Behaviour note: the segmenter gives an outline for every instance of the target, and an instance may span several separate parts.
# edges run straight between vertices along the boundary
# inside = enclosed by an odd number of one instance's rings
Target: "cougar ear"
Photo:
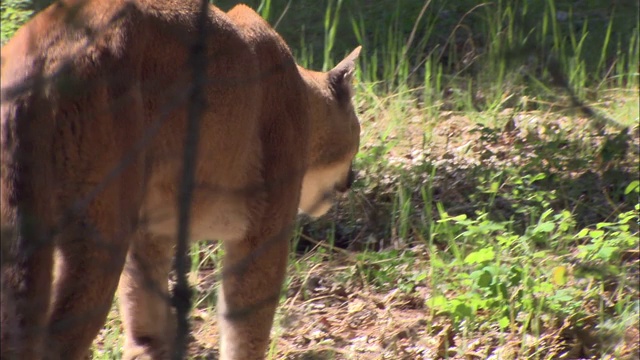
[[[333,69],[328,72],[328,79],[330,88],[337,100],[341,103],[345,103],[349,101],[352,95],[352,81],[355,70],[355,62],[359,55],[361,50],[361,46],[358,46],[346,57],[337,65]]]

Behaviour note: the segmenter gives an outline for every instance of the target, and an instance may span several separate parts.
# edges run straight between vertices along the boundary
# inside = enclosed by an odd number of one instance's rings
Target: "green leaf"
[[[617,247],[605,246],[598,251],[597,256],[601,259],[608,261],[610,260],[612,256],[618,249]]]
[[[638,180],[633,180],[625,189],[624,194],[627,195],[633,191],[635,190],[635,191],[639,192],[640,190],[640,181]]]
[[[517,235],[513,235],[505,236],[507,235],[497,234],[496,238],[499,244],[503,247],[511,247],[511,245],[519,238]]]
[[[509,296],[506,284],[502,282],[496,285],[496,297],[498,293],[502,296],[503,299],[508,299],[509,297]]]
[[[616,224],[609,222],[602,222],[597,224],[596,223],[596,228],[599,229],[603,228],[604,227],[608,227]]]
[[[427,274],[426,272],[422,272],[414,276],[414,277],[413,281],[418,282],[420,282],[426,279],[427,278]]]
[[[540,180],[542,180],[546,178],[546,175],[544,173],[540,173],[534,176],[530,179],[530,183],[532,184],[537,181]]]
[[[636,218],[636,214],[633,212],[627,212],[619,215],[619,223],[624,224],[628,223],[631,220],[635,218]]]
[[[576,299],[575,298],[569,291],[567,291],[563,290],[565,289],[560,289],[553,295],[551,297],[553,300],[563,302],[568,302]]]
[[[534,252],[532,255],[533,258],[538,259],[547,258],[548,255],[546,251],[536,251],[538,252]]]
[[[484,262],[493,260],[495,257],[495,253],[492,248],[484,248],[474,252],[473,252],[466,256],[463,263],[470,264],[482,263]]]
[[[561,286],[565,285],[567,281],[566,274],[566,267],[564,266],[556,266],[552,271],[552,282],[556,285]]]
[[[541,214],[540,221],[544,221],[549,215],[553,213],[553,210],[551,209],[546,210],[542,215]]]
[[[442,259],[436,256],[435,256],[431,258],[430,263],[434,268],[441,268],[445,267],[445,263],[442,260]]]
[[[590,230],[588,228],[584,228],[574,237],[578,238],[582,238],[587,236]]]
[[[492,274],[488,271],[484,270],[480,275],[478,278],[477,283],[479,287],[483,288],[487,288],[491,285],[493,278]]]
[[[506,317],[503,317],[498,320],[498,324],[501,330],[503,330],[509,326],[510,325],[510,321],[508,317],[504,316]]]
[[[454,310],[455,314],[462,318],[471,318],[473,315],[473,309],[469,306],[463,303],[459,303],[455,308]]]
[[[451,221],[458,222],[463,221],[467,219],[467,216],[464,214],[459,215],[454,217],[448,217],[448,214],[447,217],[437,221],[440,223]]]
[[[511,286],[515,286],[519,285],[522,280],[523,276],[522,278],[523,270],[515,265],[511,267],[509,271],[509,275],[508,279],[511,285]]]
[[[447,306],[448,302],[448,301],[445,296],[440,295],[427,299],[426,304],[427,306],[438,310],[445,310]]]
[[[549,233],[553,231],[556,225],[552,222],[542,222],[537,225],[533,230],[534,233]]]

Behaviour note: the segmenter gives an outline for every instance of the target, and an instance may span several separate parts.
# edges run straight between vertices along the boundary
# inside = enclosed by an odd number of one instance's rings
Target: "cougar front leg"
[[[168,290],[168,275],[171,269],[173,254],[172,238],[155,236],[144,233],[137,233],[132,243],[120,281],[119,290],[119,300],[125,331],[124,359],[129,360],[155,359],[153,360],[169,359],[171,355],[171,346],[174,342],[175,320],[170,308],[170,296]]]
[[[288,254],[288,229],[281,229],[278,234],[267,235],[262,237],[252,236],[240,241],[228,241],[224,243],[225,251],[223,278],[218,302],[219,322],[221,337],[220,360],[250,360],[263,359],[269,340],[269,336],[285,273]]]

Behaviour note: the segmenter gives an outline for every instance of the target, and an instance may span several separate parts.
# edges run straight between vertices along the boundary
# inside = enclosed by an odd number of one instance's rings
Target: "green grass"
[[[331,0],[312,2],[248,0],[288,39],[301,64],[318,69],[329,68],[359,43],[364,47],[357,74],[355,102],[363,125],[362,148],[356,159],[358,177],[353,190],[327,218],[310,224],[301,222],[291,243],[306,252],[293,252],[269,352],[271,359],[451,358],[536,359],[634,359],[638,353],[640,311],[638,230],[639,202],[638,174],[640,139],[638,124],[638,3],[597,0],[575,1],[397,1]],[[216,354],[215,288],[221,249],[213,243],[202,243],[193,248],[191,282],[198,292],[194,314],[194,357]],[[122,339],[116,309],[94,346],[94,359],[118,358]],[[29,3],[3,2],[3,43],[26,16]],[[233,1],[215,1],[226,10]]]
[[[30,18],[33,12],[33,6],[30,1],[3,1],[0,5],[0,21],[2,22],[2,26],[0,29],[1,34],[0,41],[3,45],[7,41],[20,26]]]

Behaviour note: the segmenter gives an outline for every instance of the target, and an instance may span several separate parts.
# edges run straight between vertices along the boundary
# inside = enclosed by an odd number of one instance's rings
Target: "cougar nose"
[[[355,179],[355,175],[354,171],[350,168],[346,179],[344,183],[336,185],[335,190],[341,193],[344,193],[348,191],[351,187]]]
[[[346,188],[349,189],[350,189],[353,184],[353,183],[355,180],[355,173],[351,167],[349,170],[349,171],[347,179]]]

